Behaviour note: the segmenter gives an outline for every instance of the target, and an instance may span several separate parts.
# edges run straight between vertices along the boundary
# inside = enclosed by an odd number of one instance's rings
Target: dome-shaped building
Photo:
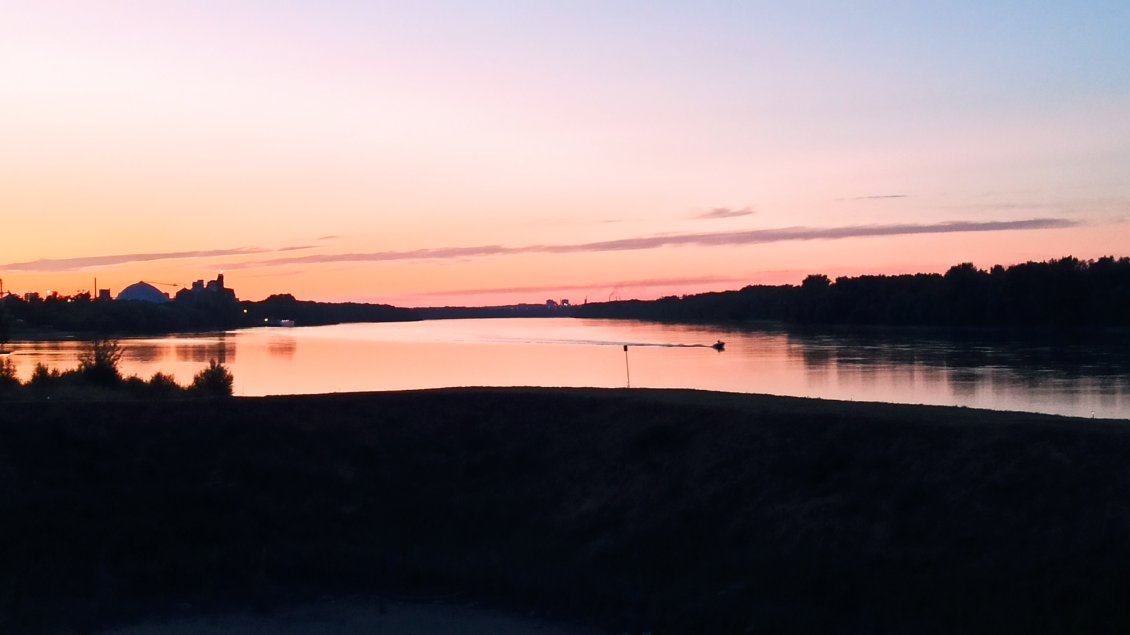
[[[140,281],[136,283],[128,286],[119,293],[116,299],[120,301],[124,300],[127,301],[131,300],[155,303],[164,303],[169,301],[169,296],[150,284]]]

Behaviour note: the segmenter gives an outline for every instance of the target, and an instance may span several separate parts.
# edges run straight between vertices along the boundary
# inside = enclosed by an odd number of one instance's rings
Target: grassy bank
[[[159,403],[16,403],[0,411],[0,633],[87,628],[148,615],[252,606],[265,608],[330,595],[450,593],[610,627],[663,633],[790,632],[1125,632],[1130,623],[1130,431],[1126,424],[1025,414],[678,391],[466,389],[460,390]]]

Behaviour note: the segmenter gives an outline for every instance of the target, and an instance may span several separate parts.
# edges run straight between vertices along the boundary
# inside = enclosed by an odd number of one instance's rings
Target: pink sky
[[[796,283],[809,273],[836,275],[938,271],[967,260],[983,267],[1066,256],[1128,255],[1130,206],[1130,58],[1120,36],[1130,30],[1130,10],[1117,3],[1086,2],[1039,14],[1022,3],[949,3],[945,8],[766,4],[641,3],[413,3],[411,8],[338,2],[283,8],[273,3],[78,3],[43,1],[6,5],[0,33],[0,208],[4,241],[0,265],[5,290],[71,293],[98,285],[116,292],[139,279],[186,285],[221,271],[244,300],[288,292],[305,299],[377,301],[403,305],[478,304],[642,297],[736,288],[753,283]]]

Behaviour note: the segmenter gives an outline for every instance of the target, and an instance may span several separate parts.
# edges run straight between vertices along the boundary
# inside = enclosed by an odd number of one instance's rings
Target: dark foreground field
[[[947,408],[883,405],[678,391],[468,389],[419,392],[158,403],[19,403],[0,406],[0,633],[79,631],[140,618],[237,609],[269,610],[318,598],[444,594],[621,630],[685,633],[1129,632],[1130,626],[1130,424]]]

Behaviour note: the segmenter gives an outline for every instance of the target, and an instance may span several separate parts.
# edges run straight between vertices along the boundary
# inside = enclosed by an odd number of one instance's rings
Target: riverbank
[[[84,631],[143,619],[252,609],[268,612],[326,597],[383,597],[392,594],[450,595],[625,632],[1118,632],[1130,626],[1130,442],[1129,423],[937,407],[887,405],[687,391],[564,389],[459,389],[427,391],[175,402],[4,404],[0,421],[0,633]]]

